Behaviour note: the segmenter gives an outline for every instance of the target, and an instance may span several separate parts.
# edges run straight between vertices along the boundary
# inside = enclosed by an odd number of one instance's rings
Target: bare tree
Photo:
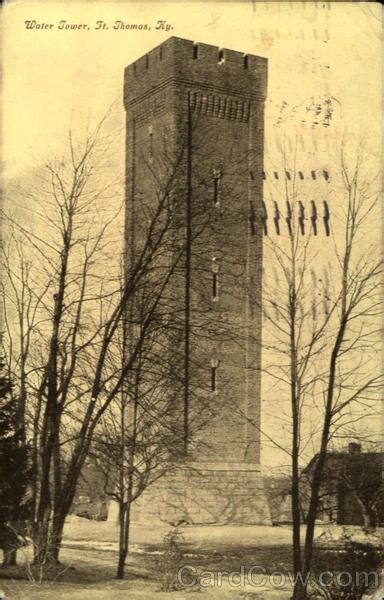
[[[180,389],[179,373],[170,368],[168,331],[169,315],[164,304],[156,313],[127,376],[120,389],[119,393],[104,414],[95,431],[89,454],[89,461],[104,478],[104,492],[117,503],[119,510],[119,557],[116,577],[123,578],[128,551],[132,503],[153,483],[162,477],[175,459],[180,448],[183,430],[180,409],[175,407],[175,390]],[[120,363],[123,369],[126,354],[141,336],[146,319],[148,298],[152,296],[159,266],[152,263],[147,278],[136,291],[134,301],[135,313],[127,309],[114,344],[110,348],[108,359],[112,374]],[[160,278],[164,274],[160,266]]]
[[[14,232],[5,242],[3,256],[7,278],[5,290],[9,368],[16,376],[24,396],[22,419],[33,441],[35,484],[33,488],[34,517],[33,526],[34,547],[39,548],[35,561],[58,560],[64,522],[73,500],[77,481],[96,427],[120,390],[139,354],[150,329],[158,317],[158,309],[169,285],[183,249],[175,246],[171,233],[175,220],[170,209],[172,182],[177,166],[173,163],[171,177],[164,181],[154,203],[133,262],[127,266],[123,283],[120,276],[121,236],[119,247],[116,242],[119,208],[109,206],[115,198],[116,188],[108,176],[108,142],[99,126],[83,144],[76,144],[70,134],[67,156],[46,165],[45,174],[39,177],[39,186],[24,197],[33,207],[34,228],[26,228],[19,215],[5,214],[10,230]],[[152,284],[142,315],[140,331],[125,353],[123,363],[113,365],[110,356],[123,317],[131,300],[146,280],[149,266],[154,260],[162,264],[161,273]],[[178,199],[172,198],[173,207]]]
[[[30,183],[26,192],[16,192],[22,208],[19,212],[5,211],[8,232],[3,249],[3,259],[7,277],[4,290],[9,369],[19,384],[23,399],[21,417],[26,434],[32,439],[34,483],[32,489],[34,513],[32,532],[37,563],[58,560],[65,518],[72,504],[78,479],[95,433],[117,398],[125,397],[123,405],[130,414],[145,403],[160,376],[163,386],[151,400],[157,418],[168,413],[174,457],[193,451],[193,432],[202,430],[216,410],[217,401],[207,367],[207,357],[212,355],[212,339],[217,343],[234,338],[234,324],[215,309],[211,280],[211,252],[207,257],[203,242],[212,234],[217,221],[211,218],[217,203],[208,205],[202,192],[207,185],[202,181],[199,188],[201,193],[188,209],[189,186],[185,182],[186,164],[185,143],[169,156],[164,133],[164,149],[159,148],[156,157],[139,156],[143,176],[136,194],[135,207],[127,205],[124,248],[117,182],[111,181],[110,140],[103,134],[103,123],[82,143],[76,143],[70,133],[64,157],[52,161]],[[188,277],[188,263],[194,257],[194,277]],[[191,294],[196,298],[196,309],[190,318]],[[137,447],[131,448],[129,461],[135,460]],[[123,337],[121,357],[117,351],[122,330]],[[239,346],[243,342],[237,326],[236,335]],[[124,525],[128,541],[129,514]],[[227,219],[236,217],[235,211],[228,210]],[[124,263],[124,274],[121,278],[121,256]],[[120,440],[126,445],[126,435],[124,431]]]
[[[264,373],[279,392],[279,414],[275,417],[291,438],[291,448],[270,434],[267,439],[287,455],[290,463],[293,534],[293,567],[295,578],[294,599],[307,598],[306,581],[311,568],[315,523],[319,507],[319,497],[328,450],[333,442],[348,426],[361,420],[371,413],[381,384],[381,377],[376,358],[379,340],[378,316],[380,307],[379,282],[381,266],[378,248],[373,239],[369,240],[369,227],[374,217],[378,194],[375,177],[370,176],[370,167],[359,154],[352,167],[344,149],[339,158],[339,167],[333,174],[335,182],[331,198],[324,202],[324,214],[318,213],[306,195],[298,177],[295,158],[291,164],[283,154],[283,169],[292,175],[280,190],[285,205],[281,213],[275,208],[275,218],[286,213],[280,222],[280,228],[271,226],[271,235],[265,236],[263,312],[264,318]],[[301,508],[301,467],[311,450],[317,453],[309,494],[310,498],[305,520],[307,524],[304,546],[300,540]]]
[[[131,371],[131,376],[122,387],[120,394],[103,417],[95,433],[90,452],[90,462],[95,463],[99,472],[103,474],[105,494],[117,503],[119,511],[119,557],[117,569],[117,578],[123,578],[128,552],[132,505],[149,486],[165,475],[175,459],[175,443],[180,437],[180,428],[175,423],[175,410],[173,393],[175,385],[164,356],[164,348],[160,348],[156,338],[160,333],[157,327],[155,336],[148,336]]]

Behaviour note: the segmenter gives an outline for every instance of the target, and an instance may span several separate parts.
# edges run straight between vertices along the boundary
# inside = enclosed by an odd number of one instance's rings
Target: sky
[[[122,169],[124,154],[124,114],[122,95],[124,67],[172,35],[239,51],[267,57],[269,62],[268,89],[265,120],[267,173],[278,167],[280,142],[283,137],[301,143],[304,170],[332,168],[333,149],[345,133],[355,143],[363,140],[373,160],[380,159],[382,146],[381,51],[381,7],[375,2],[217,2],[213,1],[165,2],[29,2],[16,0],[5,3],[2,14],[3,82],[2,109],[2,156],[4,181],[23,181],[49,157],[60,151],[63,137],[70,127],[79,130],[95,123],[111,108],[118,152],[117,168]],[[139,30],[115,28],[115,22],[147,26]],[[74,30],[65,25],[82,26]],[[99,21],[106,24],[96,29]]]
[[[374,3],[281,2],[107,2],[28,2],[16,1],[6,3],[3,12],[3,63],[4,81],[3,104],[3,158],[6,178],[20,177],[35,165],[37,158],[43,160],[44,153],[54,152],[68,126],[99,119],[113,103],[116,117],[123,129],[122,84],[124,67],[172,35],[268,57],[269,61],[268,98],[266,105],[266,129],[267,151],[273,153],[275,136],[280,134],[282,127],[278,122],[282,102],[286,102],[285,115],[294,107],[307,106],[312,99],[332,98],[334,108],[332,134],[340,127],[369,138],[373,153],[380,153],[379,118],[381,107],[381,15],[379,5]],[[311,138],[315,134],[319,140],[330,133],[324,127],[301,123],[304,109],[299,108],[289,123],[291,132]],[[150,30],[113,29],[116,20],[128,24],[146,24]],[[26,29],[26,21],[54,26],[48,29]],[[59,29],[61,20],[67,25],[86,25],[86,29]],[[97,21],[104,21],[108,29],[95,29]],[[170,27],[169,32],[159,25],[159,21]]]

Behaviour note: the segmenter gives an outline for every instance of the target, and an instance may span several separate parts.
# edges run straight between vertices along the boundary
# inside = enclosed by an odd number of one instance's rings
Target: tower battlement
[[[209,89],[222,90],[233,95],[264,100],[267,92],[267,58],[257,56],[202,43],[195,43],[190,40],[175,37],[171,37],[163,43],[150,51],[130,65],[125,69],[124,86],[124,103],[126,108],[131,104],[139,101],[149,93],[173,80]]]

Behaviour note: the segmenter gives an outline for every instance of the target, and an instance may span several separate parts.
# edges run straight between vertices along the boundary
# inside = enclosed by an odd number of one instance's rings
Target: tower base
[[[132,514],[132,523],[153,526],[155,522],[174,526],[181,524],[236,524],[245,525],[250,524],[271,525],[271,517],[259,465],[243,463],[189,463],[175,466],[171,471],[147,488],[142,495],[134,504]],[[108,521],[116,522],[118,515],[118,506],[112,502],[108,514]]]

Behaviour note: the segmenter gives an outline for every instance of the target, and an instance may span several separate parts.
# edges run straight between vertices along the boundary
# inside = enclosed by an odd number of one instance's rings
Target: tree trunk
[[[53,520],[52,527],[49,538],[49,546],[47,558],[51,564],[60,564],[59,555],[61,546],[66,515],[61,512],[54,516]]]
[[[299,488],[298,457],[297,448],[293,453],[292,486],[292,514],[293,528],[292,532],[293,538],[292,537],[293,545],[293,570],[295,579],[300,574],[302,565],[301,556],[300,526],[301,524]]]
[[[33,564],[40,566],[44,565],[50,561],[51,534],[52,532],[52,510],[50,505],[46,507],[41,520],[34,522],[32,529],[33,551]]]
[[[124,579],[124,575],[126,558],[128,553],[128,549],[125,547],[119,549],[119,556],[117,572],[117,579]]]
[[[295,579],[294,589],[293,592],[293,596],[290,598],[293,600],[309,600],[309,597],[306,588],[307,587],[305,583],[304,584],[304,579],[298,578],[300,579]]]
[[[117,579],[123,579],[125,571],[125,565],[128,554],[129,543],[130,525],[130,513],[131,503],[130,502],[126,503],[122,503],[120,507],[120,520],[119,518],[120,526],[119,555],[118,565],[117,570]]]
[[[341,316],[340,328],[332,352],[330,361],[329,376],[327,387],[327,398],[321,438],[321,443],[317,461],[315,465],[312,481],[309,508],[307,514],[307,526],[304,550],[304,561],[303,576],[306,582],[307,577],[310,572],[312,560],[315,525],[318,512],[320,491],[327,455],[330,431],[332,420],[332,411],[336,376],[337,362],[340,350],[344,337],[346,325],[345,310],[345,298],[343,294],[342,318]],[[307,584],[304,581],[305,589]]]
[[[292,557],[293,561],[294,589],[293,596],[294,600],[301,600],[307,597],[303,594],[306,590],[300,585],[302,570],[302,561],[300,531],[301,520],[300,501],[299,465],[300,443],[300,397],[298,375],[296,327],[297,298],[296,293],[296,281],[295,264],[293,258],[293,267],[292,282],[290,288],[290,369],[290,385],[292,420],[292,474],[291,497],[291,506],[293,526],[292,535]]]
[[[49,515],[48,510],[42,521],[35,522],[32,528],[33,554],[33,565],[41,565],[45,564],[47,555],[48,544],[49,530]]]

